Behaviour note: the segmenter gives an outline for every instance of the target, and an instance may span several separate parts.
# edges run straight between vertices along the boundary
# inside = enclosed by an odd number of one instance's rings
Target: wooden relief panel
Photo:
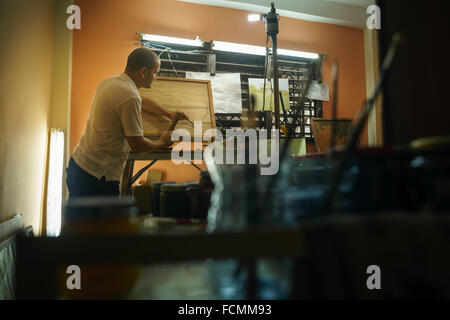
[[[149,98],[157,102],[168,111],[174,111],[178,110],[183,112],[189,117],[192,122],[198,121],[202,121],[202,134],[207,130],[211,128],[215,128],[215,119],[212,96],[210,81],[161,77],[153,82],[151,89],[140,89],[141,96]],[[170,127],[171,120],[161,116],[152,114],[142,109],[142,116],[144,135],[150,137],[159,136]],[[185,129],[189,131],[192,137],[194,136],[194,128],[187,120],[180,120],[175,129]]]
[[[333,120],[329,119],[322,119],[312,118],[311,123],[312,131],[314,135],[315,144],[318,152],[321,153],[325,153],[330,148],[331,144],[332,126]],[[342,146],[346,145],[350,132],[352,128],[352,119],[336,119],[336,138],[335,140],[336,146]]]

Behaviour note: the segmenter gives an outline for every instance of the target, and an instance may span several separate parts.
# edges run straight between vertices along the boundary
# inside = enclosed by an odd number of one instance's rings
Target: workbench
[[[159,160],[171,160],[172,149],[168,149],[156,150],[152,152],[140,153],[134,153],[130,152],[125,164],[124,170],[122,178],[121,189],[121,196],[127,196],[131,195],[131,187],[136,180],[147,170],[152,166]],[[203,150],[196,150],[195,152],[191,152],[191,159],[190,163],[199,170],[202,170],[191,161],[198,159],[203,159]],[[148,161],[152,161],[133,176],[133,174],[135,161]]]
[[[134,153],[130,152],[125,165],[122,178],[121,191],[121,196],[129,196],[131,193],[131,187],[136,180],[147,170],[159,160],[172,160],[171,154],[174,147],[181,143],[185,144],[182,149],[190,152],[190,164],[197,168],[198,170],[202,170],[194,163],[197,160],[204,160],[203,153],[205,149],[211,142],[204,142],[185,142],[178,142],[171,148],[156,150],[152,152],[140,153]],[[248,164],[248,150],[245,150],[246,146],[241,146],[233,141],[232,146],[228,147],[228,141],[224,141],[218,142],[213,142],[216,151],[220,148],[222,153],[223,159],[222,163],[225,163],[229,160],[226,152],[232,150],[234,153],[233,159],[234,163],[238,163],[238,157],[242,157],[244,153],[246,158],[245,160]],[[304,138],[300,139],[295,139],[290,148],[291,154],[300,155],[306,154],[306,143]],[[134,161],[151,161],[151,162],[134,175]],[[256,155],[256,158],[259,164],[261,155],[259,150]],[[270,151],[270,140],[267,140],[267,146]],[[181,150],[180,157],[184,156],[183,155]],[[257,149],[260,150],[260,144]]]

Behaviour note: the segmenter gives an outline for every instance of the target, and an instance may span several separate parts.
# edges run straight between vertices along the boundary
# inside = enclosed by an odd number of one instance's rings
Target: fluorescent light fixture
[[[266,48],[261,46],[257,46],[234,43],[221,41],[213,41],[213,50],[250,54],[265,56],[266,54]],[[197,37],[195,40],[180,38],[164,36],[149,34],[140,34],[142,40],[149,41],[164,43],[170,43],[183,45],[197,47],[204,47],[204,42]],[[319,58],[319,54],[313,53],[281,49],[278,49],[278,55],[282,55],[312,59],[316,59]],[[250,16],[258,17],[258,21],[261,16],[257,14],[253,15],[249,15],[249,21],[257,21],[255,20],[250,20]]]
[[[240,44],[228,42],[218,41],[213,41],[214,44],[213,49],[215,50],[231,52],[239,53],[252,54],[265,56],[266,55],[266,51],[265,47],[249,45]]]
[[[266,55],[266,51],[265,47],[249,45],[240,44],[220,41],[213,41],[214,44],[213,49],[215,50],[231,52],[248,54],[252,54],[264,56]],[[281,49],[277,50],[278,55],[290,56],[311,59],[318,59],[319,55],[315,53],[306,52],[289,50]]]
[[[312,59],[318,59],[319,57],[319,55],[315,53],[305,52],[301,51],[297,51],[282,49],[278,49],[277,51],[278,55],[292,56],[296,57]]]
[[[201,47],[203,46],[203,41],[201,41],[198,37],[194,40],[181,38],[164,36],[148,34],[141,34],[142,40],[158,42],[164,43],[168,43],[184,45],[188,46]]]
[[[64,148],[64,133],[62,129],[57,129],[51,128],[50,144],[49,165],[49,169],[47,189],[47,211],[46,228],[48,236],[59,236],[61,228],[61,218],[62,196],[63,170]]]
[[[252,14],[248,15],[248,20],[249,22],[260,21],[261,19],[261,15],[259,14]]]

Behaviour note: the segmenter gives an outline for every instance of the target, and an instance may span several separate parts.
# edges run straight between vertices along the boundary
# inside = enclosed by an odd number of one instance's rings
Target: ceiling
[[[367,8],[367,6],[368,6],[374,3],[374,1],[370,0],[324,0],[327,2],[334,2],[338,3],[351,5],[355,6],[359,6]]]
[[[181,1],[199,4],[217,6],[238,9],[258,13],[267,13],[270,9],[270,3],[274,1],[277,13],[281,16],[310,21],[327,23],[358,28],[364,28],[369,15],[366,13],[367,7],[375,2],[375,0],[177,0]]]

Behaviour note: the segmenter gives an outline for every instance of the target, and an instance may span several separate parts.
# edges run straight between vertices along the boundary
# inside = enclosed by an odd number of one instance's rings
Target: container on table
[[[70,236],[128,236],[138,233],[138,221],[136,217],[138,211],[135,202],[132,198],[106,197],[91,197],[89,198],[76,198],[69,200],[65,208],[64,223],[61,233],[61,237]],[[139,277],[139,265],[131,264],[119,264],[107,263],[83,265],[78,265],[76,260],[72,263],[80,267],[81,277],[81,290],[69,290],[66,283],[70,274],[67,274],[67,266],[63,266],[60,271],[60,280],[59,287],[62,295],[73,299],[116,299],[125,297],[135,285]]]
[[[180,218],[188,218],[190,207],[189,197],[187,192],[188,186],[184,184],[166,184],[161,187],[160,204],[160,213],[161,217]]]
[[[160,181],[156,182],[152,182],[152,188],[151,203],[153,216],[157,217],[160,216],[160,197],[161,187],[166,184],[174,184],[177,182],[173,181]]]

